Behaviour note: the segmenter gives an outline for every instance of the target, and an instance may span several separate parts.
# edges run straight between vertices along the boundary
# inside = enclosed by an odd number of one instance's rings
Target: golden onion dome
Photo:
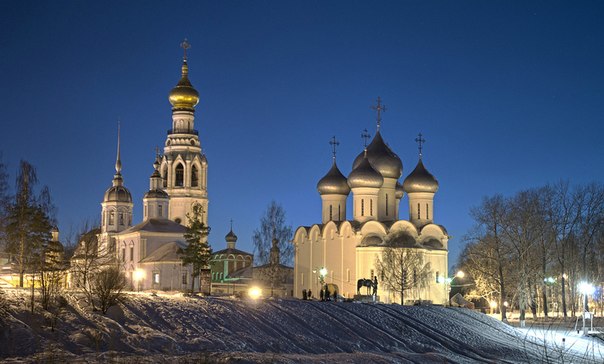
[[[348,185],[346,177],[342,174],[338,168],[334,158],[332,166],[325,176],[320,179],[317,185],[317,189],[320,195],[327,194],[348,195],[350,192],[350,188]]]
[[[420,158],[416,167],[403,182],[403,190],[408,193],[421,192],[436,193],[439,187],[439,184],[435,177],[429,172],[427,170],[424,166],[421,158]]]
[[[349,176],[347,181],[350,188],[363,187],[380,188],[383,184],[384,180],[382,175],[372,167],[368,159],[365,155],[360,164],[357,165],[352,171]]]
[[[180,80],[177,84],[171,91],[169,95],[169,100],[172,105],[174,109],[192,109],[198,104],[199,100],[199,95],[198,91],[194,89],[188,78],[188,67],[186,59],[184,59],[182,67],[182,75]]]
[[[393,178],[398,179],[402,174],[403,167],[401,159],[386,145],[379,130],[372,141],[367,147],[367,157],[373,168],[379,172],[384,178]],[[353,163],[353,170],[361,163],[364,158],[364,152],[361,152],[355,159]]]

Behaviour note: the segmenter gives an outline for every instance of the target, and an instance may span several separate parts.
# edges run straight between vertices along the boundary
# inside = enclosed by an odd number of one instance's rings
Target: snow
[[[486,315],[465,309],[434,306],[401,306],[397,305],[269,299],[256,301],[213,297],[185,297],[177,293],[129,293],[123,303],[110,309],[106,315],[91,311],[78,294],[67,294],[65,303],[55,315],[38,310],[34,316],[29,315],[27,291],[6,290],[11,309],[0,317],[0,359],[8,363],[45,361],[126,362],[208,362],[292,363],[323,362],[420,363],[443,362],[464,363],[487,362],[507,363],[562,362],[584,363],[604,362],[604,342],[592,337],[585,337],[565,327],[545,326],[517,329]]]

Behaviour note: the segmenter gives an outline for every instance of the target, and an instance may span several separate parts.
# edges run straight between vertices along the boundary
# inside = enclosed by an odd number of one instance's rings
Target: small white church
[[[194,127],[195,115],[195,107],[199,101],[199,95],[189,80],[186,50],[189,46],[186,41],[181,45],[185,50],[181,72],[181,78],[169,95],[169,100],[172,106],[172,128],[168,131],[162,154],[157,153],[150,178],[150,186],[143,199],[143,221],[132,227],[132,215],[133,203],[131,193],[124,185],[120,155],[119,132],[115,173],[111,187],[106,191],[102,204],[100,233],[97,237],[99,254],[107,253],[118,261],[133,289],[156,289],[171,290],[190,289],[192,276],[189,267],[182,265],[179,253],[187,244],[183,236],[187,222],[186,214],[191,211],[194,204],[200,204],[203,209],[202,221],[207,225],[208,202],[207,185],[208,162],[202,150],[198,132]],[[198,282],[194,287],[199,288]]]
[[[380,130],[381,116],[384,107],[378,97],[377,112],[377,131],[372,141],[354,160],[350,174],[346,178],[340,171],[336,163],[334,141],[333,163],[326,175],[318,181],[317,188],[322,200],[321,224],[297,227],[293,240],[295,247],[294,278],[294,296],[303,298],[303,290],[310,290],[317,296],[321,287],[321,282],[338,285],[339,294],[347,298],[353,298],[357,293],[357,280],[362,279],[374,279],[377,275],[376,262],[388,247],[386,241],[392,242],[392,237],[397,236],[396,247],[421,252],[425,262],[430,262],[432,272],[427,289],[405,292],[405,302],[410,303],[420,299],[443,305],[449,298],[446,283],[448,260],[448,234],[444,227],[434,223],[434,198],[439,186],[435,177],[427,171],[422,160],[421,143],[425,141],[420,135],[417,140],[420,146],[419,160],[416,167],[400,185],[399,180],[403,172],[401,160],[384,141]],[[400,302],[400,293],[388,291],[378,283],[378,295],[382,302]],[[400,220],[399,207],[406,193],[408,201],[409,220]],[[352,192],[352,220],[347,219],[346,205],[350,192]],[[320,272],[327,273],[323,278]]]

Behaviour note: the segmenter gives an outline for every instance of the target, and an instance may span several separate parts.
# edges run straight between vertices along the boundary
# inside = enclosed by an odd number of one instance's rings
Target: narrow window
[[[104,211],[102,214],[102,225],[105,225],[105,220],[106,214]]]
[[[338,221],[342,221],[341,212],[341,207],[339,203],[338,208]]]
[[[385,210],[386,216],[388,216],[388,199],[389,201],[388,197],[388,193],[387,195],[386,193],[385,198],[386,205]]]
[[[125,262],[126,249],[124,248],[122,248],[121,261],[124,262]]]
[[[364,216],[364,199],[362,199],[361,202],[361,216]]]
[[[182,275],[182,284],[185,285],[187,284],[187,276],[188,276],[187,272],[183,272]]]
[[[373,281],[374,275],[374,271],[372,268],[370,271],[370,276]]]
[[[192,166],[191,175],[191,186],[194,187],[198,187],[199,183],[199,179],[198,170],[196,166],[194,165]]]
[[[421,218],[420,213],[420,205],[418,202],[417,209],[417,218],[419,219]]]
[[[184,169],[183,165],[179,163],[176,167],[175,170],[175,186],[178,187],[183,187],[184,183]]]
[[[373,201],[374,200],[370,199],[370,216],[373,216]]]
[[[333,220],[333,215],[332,217],[333,212],[332,209],[332,205],[330,205],[329,208],[329,219],[330,221]]]
[[[162,212],[163,214],[162,208],[163,206],[162,205],[158,205],[158,217],[162,217]]]
[[[166,188],[167,186],[168,175],[167,170],[167,166],[165,165],[163,169],[161,174],[163,182],[163,187]]]
[[[436,271],[436,283],[442,283],[440,282],[439,271]]]
[[[426,204],[426,219],[429,219],[429,206],[430,205]]]
[[[113,211],[112,210],[109,214],[109,225],[113,225],[114,223],[115,216],[115,212]]]
[[[159,284],[160,282],[160,273],[158,272],[153,272],[153,284]]]
[[[119,225],[124,225],[124,217],[123,212],[119,212],[118,217],[119,215]]]
[[[134,248],[132,245],[130,248],[130,261],[133,261],[134,259]]]

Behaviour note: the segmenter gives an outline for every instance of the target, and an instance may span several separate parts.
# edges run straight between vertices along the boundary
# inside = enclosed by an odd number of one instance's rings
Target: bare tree
[[[429,262],[424,262],[424,257],[422,253],[416,249],[412,248],[394,247],[390,246],[385,248],[381,256],[376,257],[376,264],[377,275],[381,277],[381,283],[384,288],[393,292],[400,294],[400,304],[404,305],[405,292],[414,289],[420,291],[427,287],[432,276],[431,266]]]
[[[94,275],[92,282],[92,290],[94,297],[98,300],[99,308],[104,315],[110,307],[118,303],[123,296],[123,290],[125,289],[127,282],[125,275],[121,271],[118,266],[114,265],[102,268],[99,272]]]
[[[46,310],[50,309],[52,303],[54,302],[61,291],[61,285],[65,277],[65,266],[63,258],[63,246],[59,241],[51,240],[44,248],[42,261],[40,265],[41,268],[39,273],[40,277],[40,287],[42,307]]]
[[[255,259],[257,264],[263,265],[269,263],[270,259],[270,251],[273,239],[277,239],[279,243],[280,257],[280,261],[286,265],[291,265],[293,261],[294,247],[290,242],[292,238],[293,232],[291,225],[286,225],[286,213],[282,206],[275,201],[271,201],[260,221],[260,227],[253,232],[253,241],[256,254]]]

